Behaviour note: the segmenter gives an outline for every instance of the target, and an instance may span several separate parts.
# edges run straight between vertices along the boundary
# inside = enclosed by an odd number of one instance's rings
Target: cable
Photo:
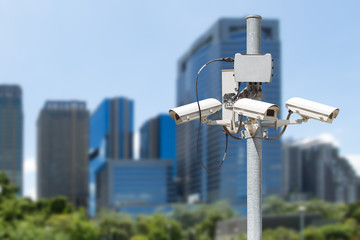
[[[273,138],[265,138],[263,139],[268,140],[270,141],[279,139],[284,133],[287,127],[287,125],[285,125],[282,130],[280,134],[277,136]],[[287,117],[286,120],[289,120],[292,113],[293,113],[290,109]]]
[[[240,91],[241,86],[241,82],[239,82],[238,85],[238,92],[234,99],[237,100],[239,97],[242,91]]]
[[[199,113],[199,118],[200,116],[198,129],[197,144],[197,152],[198,158],[203,168],[208,172],[215,172],[219,170],[222,165],[225,159],[227,153],[228,139],[228,133],[230,133],[226,128],[225,132],[226,130],[226,145],[224,155],[222,161],[218,167],[214,169],[208,169],[203,163],[200,156],[199,149],[199,142],[202,116],[201,115],[201,110],[199,102],[198,91],[198,80],[200,73],[205,67],[211,63],[219,61],[220,62],[234,62],[234,59],[229,57],[227,58],[221,58],[212,60],[203,65],[200,69],[197,74],[196,81],[196,97]]]
[[[224,153],[223,158],[220,164],[214,169],[208,169],[203,163],[200,156],[199,149],[199,140],[200,132],[200,128],[198,128],[197,146],[197,152],[198,158],[203,168],[208,172],[217,172],[221,167],[226,157],[228,144],[228,134],[226,134],[226,144]]]
[[[242,125],[243,115],[241,115],[240,121],[239,125],[238,130],[236,133],[236,135],[240,133]]]
[[[226,128],[228,127],[223,126],[223,129],[226,133],[228,135],[234,139],[239,140],[243,140],[243,138],[242,137],[238,137],[234,135],[232,135],[228,129]],[[240,123],[237,134],[239,133],[242,126],[241,123],[242,125],[242,120],[243,116],[242,115],[240,122]],[[219,112],[217,112],[217,114],[220,120],[222,119],[221,116]]]

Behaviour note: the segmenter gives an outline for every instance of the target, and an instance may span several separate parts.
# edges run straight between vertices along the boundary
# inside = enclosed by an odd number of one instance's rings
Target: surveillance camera
[[[194,120],[200,118],[198,106],[197,102],[193,103],[174,108],[169,110],[169,113],[172,119],[174,119],[176,124],[180,124]],[[222,106],[221,102],[216,99],[212,98],[211,98],[200,101],[199,101],[201,112],[202,117],[206,117],[217,112],[218,111],[222,108]]]
[[[303,118],[314,119],[325,122],[330,123],[336,118],[339,112],[339,109],[337,108],[322,104],[308,100],[296,97],[289,99],[286,103],[286,107],[290,110],[302,116]]]
[[[277,105],[269,103],[259,101],[246,98],[242,98],[235,102],[233,109],[235,112],[246,117],[251,118],[265,120],[275,121],[277,120],[277,116],[280,112],[280,108]]]

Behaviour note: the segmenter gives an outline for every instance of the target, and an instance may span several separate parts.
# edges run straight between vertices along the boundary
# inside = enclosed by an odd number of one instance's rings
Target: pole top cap
[[[245,19],[254,18],[262,19],[263,18],[259,15],[249,15],[245,17],[247,18]]]

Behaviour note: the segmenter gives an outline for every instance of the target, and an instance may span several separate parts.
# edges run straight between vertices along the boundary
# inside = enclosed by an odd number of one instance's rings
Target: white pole
[[[262,129],[259,123],[259,127],[253,136],[248,136],[247,139],[247,240],[262,240],[262,166]],[[261,16],[257,15],[250,15],[246,17],[247,21],[247,54],[261,54]]]

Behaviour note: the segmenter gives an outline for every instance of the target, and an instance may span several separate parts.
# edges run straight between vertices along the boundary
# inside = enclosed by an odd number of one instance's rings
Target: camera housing
[[[233,111],[240,115],[246,116],[246,117],[255,119],[266,120],[275,121],[277,120],[277,116],[280,112],[280,107],[275,104],[260,101],[246,98],[242,98],[235,102],[233,109]]]
[[[177,107],[169,110],[169,113],[172,119],[174,119],[176,124],[180,124],[195,120],[200,118],[200,116],[197,102],[192,103]],[[222,106],[221,102],[216,99],[212,98],[211,98],[199,101],[199,103],[201,111],[202,118],[204,118],[221,110]]]
[[[339,108],[334,107],[319,103],[305,99],[296,97],[289,99],[286,103],[286,107],[293,112],[298,114],[304,118],[318,120],[323,122],[332,123],[333,119],[335,119],[339,113]]]
[[[273,63],[271,54],[267,54],[263,55],[259,54],[253,54],[245,55],[237,53],[235,56],[234,64],[235,74],[235,82],[264,82],[266,83],[271,82],[273,74]]]

